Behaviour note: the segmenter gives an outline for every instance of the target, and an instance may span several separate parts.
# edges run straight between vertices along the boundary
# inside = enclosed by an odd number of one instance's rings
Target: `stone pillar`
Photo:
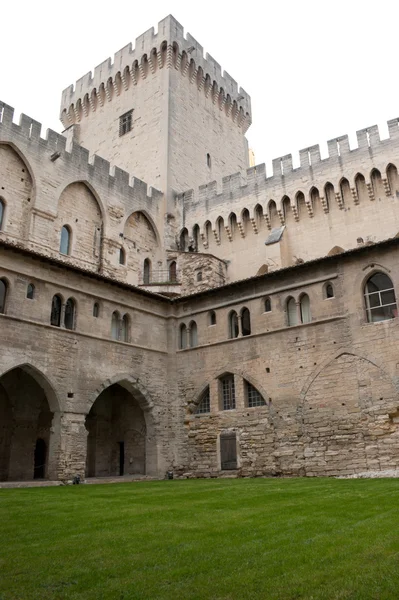
[[[54,433],[59,435],[59,439],[57,473],[56,479],[63,480],[68,480],[78,475],[84,480],[86,465],[87,441],[88,433],[85,426],[85,422],[86,414],[65,412],[63,413],[55,413],[53,423]]]
[[[240,410],[244,409],[245,405],[245,399],[244,380],[241,376],[234,375],[235,397],[236,409]]]
[[[300,302],[298,300],[296,303],[297,320],[297,324],[301,324],[302,323],[301,310]]]
[[[187,328],[187,344],[187,348],[191,348],[191,330],[188,326]]]
[[[240,314],[237,315],[238,323],[238,337],[242,337],[242,318]]]
[[[65,318],[66,304],[64,301],[61,306],[60,323],[60,327],[63,328],[65,327]]]
[[[220,387],[220,383],[219,379],[213,379],[210,383],[209,387],[210,395],[210,413],[218,413],[220,410],[220,392],[219,394]]]

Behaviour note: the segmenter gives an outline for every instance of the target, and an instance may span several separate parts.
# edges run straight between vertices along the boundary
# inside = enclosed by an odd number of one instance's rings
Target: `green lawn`
[[[217,600],[274,599],[399,599],[399,480],[267,479],[240,479],[149,482],[106,485],[0,490],[0,600],[50,599],[119,600],[125,599]]]

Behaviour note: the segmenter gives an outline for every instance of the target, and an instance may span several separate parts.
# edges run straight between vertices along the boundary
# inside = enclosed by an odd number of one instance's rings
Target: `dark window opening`
[[[271,302],[270,298],[266,298],[264,302],[264,312],[271,312]]]
[[[33,299],[34,297],[35,291],[35,287],[33,284],[29,284],[27,288],[27,292],[26,297],[28,299]]]
[[[65,315],[64,320],[65,328],[71,330],[75,329],[75,303],[73,299],[69,298],[66,303],[65,308]]]
[[[125,252],[123,248],[120,248],[119,253],[119,264],[121,265],[125,265],[126,260],[126,256]]]
[[[235,392],[235,388],[234,377],[233,375],[227,376],[221,379],[220,381],[222,396],[222,406],[223,410],[234,410],[236,407]]]
[[[207,164],[208,168],[211,168],[211,157],[209,153],[207,153]]]
[[[243,308],[241,312],[241,320],[242,334],[243,336],[247,336],[251,334],[250,311],[246,308]]]
[[[334,293],[333,286],[331,284],[327,284],[326,287],[326,297],[327,299],[332,298],[334,297]]]
[[[131,110],[119,117],[119,136],[122,136],[130,131],[131,131],[132,127],[133,117],[133,110]]]
[[[216,313],[215,311],[211,311],[209,314],[209,324],[212,325],[216,325]]]
[[[99,303],[97,302],[95,302],[93,306],[93,317],[98,318],[99,316]]]
[[[55,295],[52,300],[51,313],[51,319],[50,321],[51,325],[55,326],[60,327],[61,323],[61,313],[62,301],[60,296],[56,295]]]

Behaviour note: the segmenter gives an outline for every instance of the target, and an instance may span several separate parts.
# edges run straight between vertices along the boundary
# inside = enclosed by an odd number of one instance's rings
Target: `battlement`
[[[336,185],[336,198],[339,203],[340,193],[339,187],[342,179],[353,179],[357,173],[361,174],[370,188],[369,195],[372,200],[370,173],[373,167],[381,170],[382,178],[386,177],[382,171],[385,167],[383,157],[388,151],[397,163],[399,169],[399,118],[388,121],[389,138],[382,139],[377,125],[365,128],[356,132],[358,145],[352,148],[347,134],[328,141],[328,156],[322,159],[319,144],[299,150],[299,167],[294,168],[291,153],[272,160],[272,173],[267,173],[265,163],[247,169],[245,177],[239,173],[235,173],[222,179],[221,188],[216,181],[202,185],[196,190],[188,190],[177,197],[183,205],[187,224],[206,208],[206,212],[218,211],[225,219],[233,209],[239,216],[238,207],[233,204],[237,199],[237,206],[241,199],[252,197],[254,207],[245,205],[252,213],[257,203],[265,205],[274,200],[278,212],[283,215],[284,209],[282,204],[283,198],[289,198],[295,213],[295,198],[298,193],[304,193],[306,205],[310,204],[309,192],[313,187],[317,188],[322,198],[324,186],[329,182]],[[352,193],[356,204],[356,190],[351,187]]]
[[[24,114],[20,115],[19,125],[14,122],[14,108],[0,101],[0,142],[14,143],[22,150],[27,144],[32,153],[32,147],[37,146],[34,150],[35,156],[43,158],[44,153],[48,155],[48,159],[57,164],[59,160],[79,170],[80,178],[92,181],[97,181],[108,189],[115,191],[125,198],[131,197],[139,191],[141,196],[147,196],[148,203],[156,203],[163,198],[163,194],[120,168],[111,166],[110,162],[96,155],[90,156],[87,149],[74,142],[69,143],[66,137],[50,129],[47,129],[45,138],[40,137],[42,124]]]
[[[159,22],[157,34],[152,27],[136,39],[134,48],[130,43],[116,53],[113,62],[110,57],[95,68],[94,73],[88,72],[76,82],[75,86],[71,85],[62,92],[60,118],[65,127],[77,122],[103,104],[112,100],[113,93],[119,95],[123,90],[127,91],[131,85],[136,85],[140,79],[144,79],[164,67],[177,69],[208,96],[240,126],[247,130],[251,122],[251,108],[250,97],[226,71],[222,72],[222,68],[207,52],[204,58],[203,47],[188,33],[184,37],[184,28],[170,15]]]

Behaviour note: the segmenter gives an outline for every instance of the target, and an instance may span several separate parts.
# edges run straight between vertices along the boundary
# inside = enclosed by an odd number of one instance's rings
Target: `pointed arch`
[[[369,199],[367,187],[366,183],[365,178],[361,173],[357,173],[355,177],[355,186],[358,199],[359,202],[364,202],[368,200]]]

